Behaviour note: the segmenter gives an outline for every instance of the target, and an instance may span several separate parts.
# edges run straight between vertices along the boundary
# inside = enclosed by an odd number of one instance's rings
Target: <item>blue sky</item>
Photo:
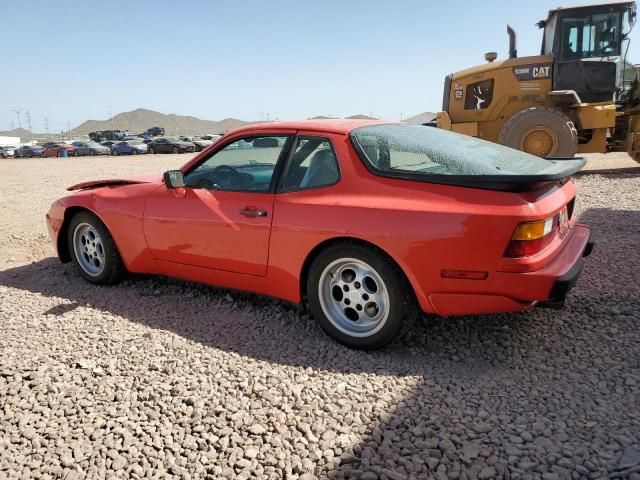
[[[3,66],[0,75],[0,130],[8,129],[18,119],[12,109],[30,110],[33,131],[44,132],[44,117],[48,118],[50,131],[66,130],[68,120],[72,127],[88,119],[106,119],[110,111],[116,113],[140,107],[214,120],[230,117],[252,120],[269,115],[271,119],[293,119],[319,115],[343,116],[362,112],[394,120],[426,111],[437,111],[441,104],[444,75],[483,62],[483,53],[493,50],[506,57],[508,41],[505,24],[510,23],[518,32],[518,47],[520,56],[538,54],[542,35],[535,22],[545,17],[548,8],[577,0],[525,1],[502,0],[433,2],[428,0],[354,1],[177,1],[1,0],[0,8]],[[631,60],[636,50],[637,29],[632,35]]]

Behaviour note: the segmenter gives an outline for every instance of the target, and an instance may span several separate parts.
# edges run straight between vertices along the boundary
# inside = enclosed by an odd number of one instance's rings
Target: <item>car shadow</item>
[[[88,306],[155,329],[169,331],[209,347],[279,364],[350,373],[362,372],[397,375],[426,375],[439,367],[465,375],[471,370],[494,363],[503,343],[516,331],[525,336],[527,331],[536,327],[529,314],[500,315],[443,319],[431,318],[417,324],[407,337],[379,351],[369,352],[356,351],[340,345],[325,335],[312,318],[296,306],[267,297],[222,289],[156,276],[130,276],[122,283],[112,286],[92,286],[82,279],[71,264],[61,264],[57,258],[50,257],[33,263],[0,271],[0,285],[59,299],[60,303],[41,314],[61,316],[81,306]],[[476,342],[492,342],[493,352],[478,352],[472,364],[466,365],[457,352]],[[502,360],[508,360],[508,350],[501,350]]]

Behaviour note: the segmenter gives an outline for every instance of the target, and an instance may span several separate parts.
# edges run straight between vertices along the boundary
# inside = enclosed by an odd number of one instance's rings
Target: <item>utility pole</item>
[[[114,120],[113,116],[112,111],[110,111],[108,112],[111,118],[111,122],[112,130],[115,130],[114,125]]]
[[[18,121],[19,129],[22,130],[21,124],[21,120],[20,113],[22,110],[22,108],[18,108],[20,109],[13,109],[12,111],[16,113],[18,118]],[[20,144],[22,144],[22,140],[20,137]]]
[[[44,119],[45,131],[46,136],[47,140],[50,140],[49,133],[48,120],[49,119],[45,117]]]
[[[71,141],[72,139],[71,134],[70,123],[71,122],[67,121],[68,131],[69,140]]]
[[[30,111],[29,113],[28,109],[26,113],[28,126],[29,128],[30,138],[30,142],[33,143],[33,135],[30,117]]]

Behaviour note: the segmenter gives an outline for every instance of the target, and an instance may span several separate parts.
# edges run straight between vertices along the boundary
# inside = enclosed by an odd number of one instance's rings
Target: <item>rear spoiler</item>
[[[573,157],[569,158],[549,158],[549,160],[568,162],[564,168],[556,173],[519,175],[444,175],[440,174],[432,175],[401,171],[387,170],[383,171],[367,164],[367,168],[374,174],[385,177],[440,184],[490,190],[513,192],[521,192],[534,191],[552,183],[565,183],[572,176],[584,167],[586,160],[581,157]]]

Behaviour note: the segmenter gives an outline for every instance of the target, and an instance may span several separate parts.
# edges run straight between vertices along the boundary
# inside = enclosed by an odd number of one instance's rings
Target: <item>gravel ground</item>
[[[85,179],[164,170],[186,162],[188,155],[1,161],[0,225],[0,478],[251,478],[470,479],[513,478],[550,480],[605,477],[627,447],[640,445],[640,175],[581,175],[578,214],[593,227],[600,241],[566,307],[563,311],[535,310],[525,314],[426,320],[403,341],[373,354],[353,351],[331,342],[305,314],[273,300],[155,277],[134,277],[115,287],[92,287],[54,258],[42,215],[68,185]]]

